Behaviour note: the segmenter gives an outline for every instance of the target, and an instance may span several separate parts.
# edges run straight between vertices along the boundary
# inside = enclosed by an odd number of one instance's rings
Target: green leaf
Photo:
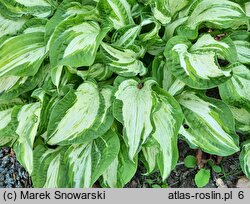
[[[205,169],[201,169],[195,176],[195,183],[197,186],[197,187],[201,188],[205,186],[209,183],[210,177],[210,170]]]
[[[135,158],[135,162],[131,161],[129,158],[128,153],[128,149],[122,139],[120,139],[120,150],[118,155],[108,168],[105,171],[102,176],[102,186],[105,187],[117,188],[121,188],[131,180],[135,173],[137,169],[137,158]]]
[[[43,80],[44,76],[47,72],[47,67],[43,66],[42,68],[38,70],[38,72],[35,76],[29,77],[25,76],[27,77],[14,76],[14,75],[0,77],[0,98],[6,100],[13,99],[21,95],[22,94],[32,90]]]
[[[0,46],[0,59],[1,57],[0,66],[0,77],[13,75],[18,76],[34,76],[37,72],[41,64],[45,57],[46,51],[45,53],[44,32],[44,26],[37,27],[36,25],[24,29],[23,34],[13,37],[9,38],[3,42]]]
[[[226,0],[215,1],[211,0],[194,0],[189,6],[184,15],[189,17],[188,18],[184,25],[180,26],[178,30],[179,34],[186,36],[191,39],[195,39],[198,35],[198,29],[200,25],[204,24],[211,28],[221,29],[225,29],[230,28],[237,29],[239,26],[247,24],[247,18],[245,13],[241,6],[233,2]]]
[[[35,187],[52,188],[64,187],[75,188],[87,188],[91,187],[95,182],[114,160],[118,154],[119,150],[119,140],[117,136],[114,132],[110,130],[105,134],[97,139],[91,141],[86,143],[80,144],[74,144],[70,146],[60,146],[55,149],[50,149],[42,145],[37,146],[34,152],[34,171],[32,175],[33,181]]]
[[[183,114],[181,109],[179,105],[175,99],[167,93],[162,90],[158,88],[154,88],[155,94],[155,104],[156,102],[155,108],[152,114],[152,119],[154,126],[154,131],[151,136],[156,140],[159,145],[159,153],[157,157],[157,162],[163,181],[167,178],[171,171],[171,170],[175,168],[178,158],[178,150],[177,143],[178,133],[182,123],[183,119]]]
[[[16,119],[16,112],[17,112],[15,107],[7,106],[1,106],[1,103],[0,106],[0,122],[1,120],[0,129],[0,145],[1,147],[9,144],[12,145],[18,137],[15,131],[16,129],[17,124]],[[9,106],[9,103],[8,104]]]
[[[13,35],[18,34],[16,33],[20,30],[27,20],[24,18],[20,18],[17,20],[15,20],[9,19],[5,17],[0,14],[0,37],[4,36],[5,35]]]
[[[82,143],[96,138],[106,132],[110,127],[112,123],[113,119],[109,111],[111,104],[112,88],[105,89],[100,93],[96,84],[92,82],[86,82],[81,84],[76,91],[71,90],[59,101],[54,106],[51,112],[47,132],[48,136],[47,143],[51,145],[60,144],[64,144]]]
[[[222,171],[221,167],[217,165],[213,165],[215,166],[212,166],[213,171],[217,173],[221,173]]]
[[[121,82],[115,95],[114,108],[114,117],[124,125],[123,134],[125,141],[129,148],[129,156],[132,161],[136,154],[140,150],[141,146],[146,140],[152,132],[153,128],[151,121],[151,114],[153,107],[153,98],[152,87],[156,82],[150,79],[148,79],[142,82],[141,83],[134,79],[128,79]]]
[[[184,165],[188,168],[194,168],[197,164],[196,158],[194,156],[190,155],[186,156],[188,157],[185,157],[184,161]]]
[[[94,21],[84,21],[84,14],[80,14],[72,17],[71,18],[67,18],[57,26],[50,41],[49,48],[50,60],[52,68],[59,65],[66,65],[74,67],[87,66],[92,65],[95,59],[96,53],[99,46],[102,40],[105,36],[108,30],[109,29],[102,29],[98,23]]]
[[[219,86],[220,95],[224,102],[228,104],[233,105],[237,107],[242,107],[249,110],[250,112],[250,69],[243,65],[239,65],[233,69],[233,77],[223,84]]]
[[[239,108],[234,106],[229,106],[232,113],[234,117],[235,121],[236,130],[240,132],[245,133],[245,134],[250,133],[250,111],[247,110],[243,108]]]
[[[230,36],[230,37],[233,41],[236,47],[239,62],[243,63],[244,64],[250,64],[250,33],[246,31],[234,31]]]
[[[33,147],[39,124],[40,121],[41,105],[38,101],[37,103],[29,104],[23,106],[18,113],[17,117],[18,125],[16,131],[17,136],[18,134],[18,138],[13,147],[14,150],[16,154],[16,156],[19,162],[24,166],[27,171],[31,174],[33,170]]]
[[[84,187],[87,188],[91,187],[110,165],[114,161],[118,154],[119,150],[119,140],[116,134],[112,131],[108,131],[106,134],[91,142],[83,144],[77,145],[73,145],[69,147],[65,154],[65,163],[68,169],[68,174],[69,178],[68,185],[69,187],[80,188]]]
[[[59,26],[61,22],[62,22],[71,17],[78,14],[85,14],[84,19],[90,18],[91,19],[95,18],[99,15],[97,15],[97,11],[93,6],[87,5],[82,5],[81,2],[83,1],[79,0],[74,0],[73,2],[71,1],[63,1],[58,7],[55,13],[46,25],[46,40],[49,40],[53,35],[55,28]]]
[[[201,94],[190,91],[186,91],[177,97],[177,98],[182,107],[183,112],[185,116],[186,121],[185,122],[188,126],[187,130],[183,127],[181,128],[179,133],[193,146],[199,147],[205,152],[221,156],[226,156],[231,155],[239,151],[238,143],[239,145],[239,139],[235,132],[234,125],[234,121],[233,116],[229,108],[221,101],[215,99],[209,98]]]
[[[0,8],[4,15],[14,18],[22,17],[24,15],[32,15],[39,18],[44,18],[48,17],[52,14],[53,10],[53,8],[51,4],[46,0],[34,0],[30,1],[22,0],[1,0],[0,3]]]
[[[141,57],[144,53],[144,49],[138,48],[141,50],[124,49],[117,48],[113,46],[109,45],[105,43],[102,43],[101,45],[103,53],[110,69],[121,76],[129,77],[138,75],[142,76],[146,74],[147,70],[144,66],[142,62],[137,58]]]
[[[174,37],[169,40],[165,49],[164,54],[166,58],[166,62],[172,73],[176,78],[182,81],[189,86],[193,88],[200,89],[206,89],[214,87],[228,80],[231,76],[231,67],[236,66],[233,64],[230,64],[227,68],[222,67],[218,64],[218,60],[221,56],[230,62],[233,63],[237,60],[237,54],[233,42],[228,38],[226,38],[222,41],[217,41],[212,38],[209,34],[206,34],[201,37],[198,40],[194,45],[184,37],[178,36]]]
[[[134,24],[131,11],[131,5],[129,4],[129,0],[125,0],[121,1],[117,0],[99,0],[98,3],[98,9],[102,17],[106,17],[107,20],[110,21],[115,29],[118,29],[127,25]]]
[[[32,173],[32,180],[34,187],[39,188],[56,188],[63,187],[67,186],[67,174],[65,166],[63,164],[63,159],[64,159],[63,155],[66,150],[66,146],[60,146],[55,149],[50,149],[47,147],[43,145],[39,145],[35,148],[34,153],[34,164],[33,162],[34,169]]]
[[[247,177],[248,178],[250,179],[250,140],[245,141],[242,145],[242,151],[241,151],[239,159],[240,159],[240,164],[242,169],[244,173]]]

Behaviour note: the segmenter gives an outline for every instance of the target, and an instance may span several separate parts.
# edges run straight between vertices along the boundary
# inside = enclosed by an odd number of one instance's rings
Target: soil
[[[12,149],[6,147],[0,149],[0,188],[31,188],[32,184],[30,176],[20,164],[17,160],[15,155]]]
[[[166,181],[162,181],[161,178],[160,173],[156,172],[150,175],[145,175],[146,169],[144,168],[142,163],[139,163],[139,168],[132,180],[124,187],[128,188],[167,188],[165,187],[174,188],[196,188],[194,180],[195,174],[199,171],[198,167],[194,168],[189,168],[185,167],[184,162],[184,158],[188,155],[196,156],[196,151],[191,149],[185,142],[180,140],[178,145],[179,151],[179,160],[176,167]],[[2,148],[0,151],[0,188],[16,188],[20,187],[31,188],[32,184],[31,178],[25,170],[16,159],[14,152],[9,148]],[[226,187],[230,188],[235,187],[238,180],[244,176],[240,167],[238,158],[240,154],[235,154],[231,156],[223,158],[219,165],[222,169],[222,173],[216,173],[211,170],[211,177],[210,181],[206,187],[208,188]],[[207,164],[204,164],[206,168],[210,168]]]
[[[154,188],[160,187],[179,188],[197,188],[194,181],[195,174],[199,171],[198,167],[194,168],[189,168],[185,167],[184,163],[184,159],[187,155],[191,155],[196,156],[196,151],[191,149],[184,141],[179,141],[179,160],[176,167],[166,181],[161,181],[160,174],[159,172],[155,172],[155,173],[149,176],[142,175],[146,172],[141,163],[139,168],[131,182],[126,185],[127,188],[149,188],[147,187]],[[219,165],[222,169],[222,173],[216,173],[211,170],[211,175],[210,182],[204,188],[217,188],[219,187],[224,188],[232,188],[236,187],[236,184],[239,179],[244,176],[244,175],[240,167],[239,160],[239,154],[234,154],[233,156],[227,157],[222,158],[222,160]],[[210,168],[206,163],[205,167]]]

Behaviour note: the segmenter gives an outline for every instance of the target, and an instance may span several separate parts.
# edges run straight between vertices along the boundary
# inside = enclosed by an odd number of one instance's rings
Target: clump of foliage
[[[90,187],[98,180],[103,187],[122,187],[131,180],[137,169],[138,161],[142,161],[147,169],[147,174],[159,170],[164,181],[176,165],[178,158],[177,140],[182,139],[187,141],[191,148],[198,148],[207,153],[222,156],[228,156],[240,151],[239,137],[236,132],[242,133],[245,140],[250,134],[250,40],[250,3],[246,0],[157,0],[63,0],[0,0],[0,146],[9,146],[13,148],[20,162],[32,176],[34,187]],[[245,174],[250,178],[250,142],[244,142],[240,158],[242,167]],[[213,98],[206,96],[206,90],[218,87],[220,97]]]

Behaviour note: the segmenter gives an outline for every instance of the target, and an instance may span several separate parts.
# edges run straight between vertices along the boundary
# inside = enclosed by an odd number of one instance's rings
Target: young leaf
[[[197,186],[197,187],[201,188],[205,186],[209,183],[210,177],[210,170],[206,169],[201,169],[195,176],[195,183]]]
[[[186,156],[188,157],[185,157],[184,161],[184,165],[188,168],[194,168],[197,164],[196,158],[194,156],[190,155]]]

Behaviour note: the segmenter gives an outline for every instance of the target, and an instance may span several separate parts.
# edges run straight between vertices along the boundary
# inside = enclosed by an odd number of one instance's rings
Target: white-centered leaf
[[[153,107],[153,103],[152,87],[156,82],[153,80],[149,79],[141,83],[133,79],[128,79],[121,82],[115,95],[116,99],[114,105],[114,115],[116,119],[123,123],[124,128],[123,129],[123,135],[129,149],[129,156],[132,161],[136,154],[140,150],[141,146],[146,140],[152,132],[153,128],[151,121],[151,114]]]
[[[17,33],[22,27],[27,20],[25,18],[21,18],[17,20],[13,20],[5,18],[5,17],[0,14],[0,37],[4,36],[5,35],[13,35],[17,34]]]
[[[82,188],[82,187],[87,188],[91,187],[109,166],[114,160],[117,156],[119,151],[119,140],[117,135],[112,131],[108,131],[107,133],[97,139],[92,141],[88,143],[77,145],[73,145],[69,147],[65,154],[65,163],[68,169],[69,182],[69,187]]]
[[[99,46],[102,40],[106,36],[107,29],[102,29],[98,23],[94,21],[84,21],[84,14],[78,15],[70,17],[72,18],[67,18],[57,26],[50,41],[50,45],[49,49],[51,65],[53,67],[60,65],[66,65],[74,67],[84,66],[88,66],[92,65],[95,59],[96,53]]]
[[[250,134],[250,111],[246,109],[233,106],[229,106],[231,111],[233,114],[235,121],[236,130],[243,133],[248,134]]]
[[[134,175],[137,169],[137,158],[133,159],[136,161],[131,161],[129,158],[128,153],[128,149],[122,139],[120,139],[120,150],[118,155],[109,166],[102,175],[102,186],[105,187],[116,188],[120,188],[124,187],[124,185],[128,183]]]
[[[240,65],[234,68],[233,69],[233,74],[232,78],[227,81],[223,84],[219,86],[220,94],[224,102],[228,103],[227,104],[245,108],[249,110],[250,110],[250,69],[243,65]]]
[[[247,19],[246,15],[244,11],[240,5],[231,1],[225,0],[216,1],[212,0],[194,0],[189,7],[185,12],[188,17],[187,22],[178,29],[178,33],[186,36],[191,39],[195,39],[198,35],[198,29],[200,25],[204,23],[208,25],[209,27],[214,28],[222,29],[233,28],[235,29],[242,25],[247,24]]]
[[[19,162],[24,166],[27,171],[31,174],[33,169],[33,146],[35,138],[36,137],[39,124],[40,120],[41,105],[40,102],[36,102],[38,103],[28,104],[23,106],[20,110],[17,116],[18,125],[16,131],[17,136],[18,134],[18,138],[13,147],[16,154],[16,156]]]
[[[1,0],[0,5],[3,9],[4,14],[14,18],[15,17],[17,18],[22,16],[25,15],[32,15],[39,18],[44,18],[48,17],[52,14],[53,10],[53,8],[49,1],[45,0]]]
[[[37,27],[30,27],[25,30],[23,34],[13,37],[9,38],[3,42],[0,46],[0,77],[8,75],[25,76],[32,76],[36,74],[45,56],[44,30],[37,29]]]
[[[127,25],[134,24],[131,11],[131,5],[129,4],[129,0],[99,0],[98,3],[98,9],[100,13],[100,15],[107,18],[112,24],[115,29],[118,29]]]
[[[250,140],[248,140],[243,143],[242,150],[240,156],[240,161],[241,167],[245,175],[250,179]]]
[[[52,110],[48,126],[48,139],[47,143],[52,145],[55,144],[69,144],[82,142],[96,138],[101,135],[108,130],[112,123],[112,118],[108,109],[110,108],[111,102],[110,102],[112,94],[110,88],[104,89],[101,94],[97,85],[92,82],[86,82],[81,84],[75,92],[71,90],[66,95],[66,96],[55,104]]]
[[[224,40],[219,42],[215,40],[208,34],[206,34],[199,38],[197,42],[193,46],[185,37],[177,36],[170,39],[167,44],[164,54],[166,58],[166,62],[172,73],[176,78],[182,81],[191,87],[199,89],[205,89],[214,87],[228,80],[231,76],[231,68],[236,65],[234,63],[237,58],[237,54],[233,43],[228,37]],[[229,64],[227,68],[219,66],[218,60],[221,56],[233,64]]]
[[[250,64],[250,33],[246,31],[236,31],[230,35],[230,37],[233,41],[236,47],[239,62],[243,63],[244,64]]]
[[[81,144],[74,144],[70,146],[60,146],[55,149],[50,149],[42,145],[40,145],[35,149],[34,154],[34,166],[35,168],[32,175],[33,181],[35,187],[52,188],[66,187],[75,188],[88,188],[92,186],[101,175],[104,172],[117,156],[119,151],[119,141],[118,136],[111,130],[106,133],[97,139]]]
[[[141,76],[146,74],[147,70],[143,64],[138,58],[142,56],[144,54],[144,50],[140,50],[139,52],[135,52],[134,50],[130,49],[120,49],[102,42],[101,47],[103,48],[102,50],[104,54],[110,69],[114,72],[122,76],[135,76],[139,74]]]
[[[187,129],[182,127],[179,133],[193,146],[199,147],[204,151],[208,153],[223,156],[227,156],[233,154],[239,150],[238,143],[238,137],[235,132],[234,125],[234,121],[233,116],[229,108],[221,101],[215,99],[209,98],[191,91],[184,91],[181,95],[177,96],[178,101],[181,105],[183,110],[186,121],[185,122],[188,127]]]

